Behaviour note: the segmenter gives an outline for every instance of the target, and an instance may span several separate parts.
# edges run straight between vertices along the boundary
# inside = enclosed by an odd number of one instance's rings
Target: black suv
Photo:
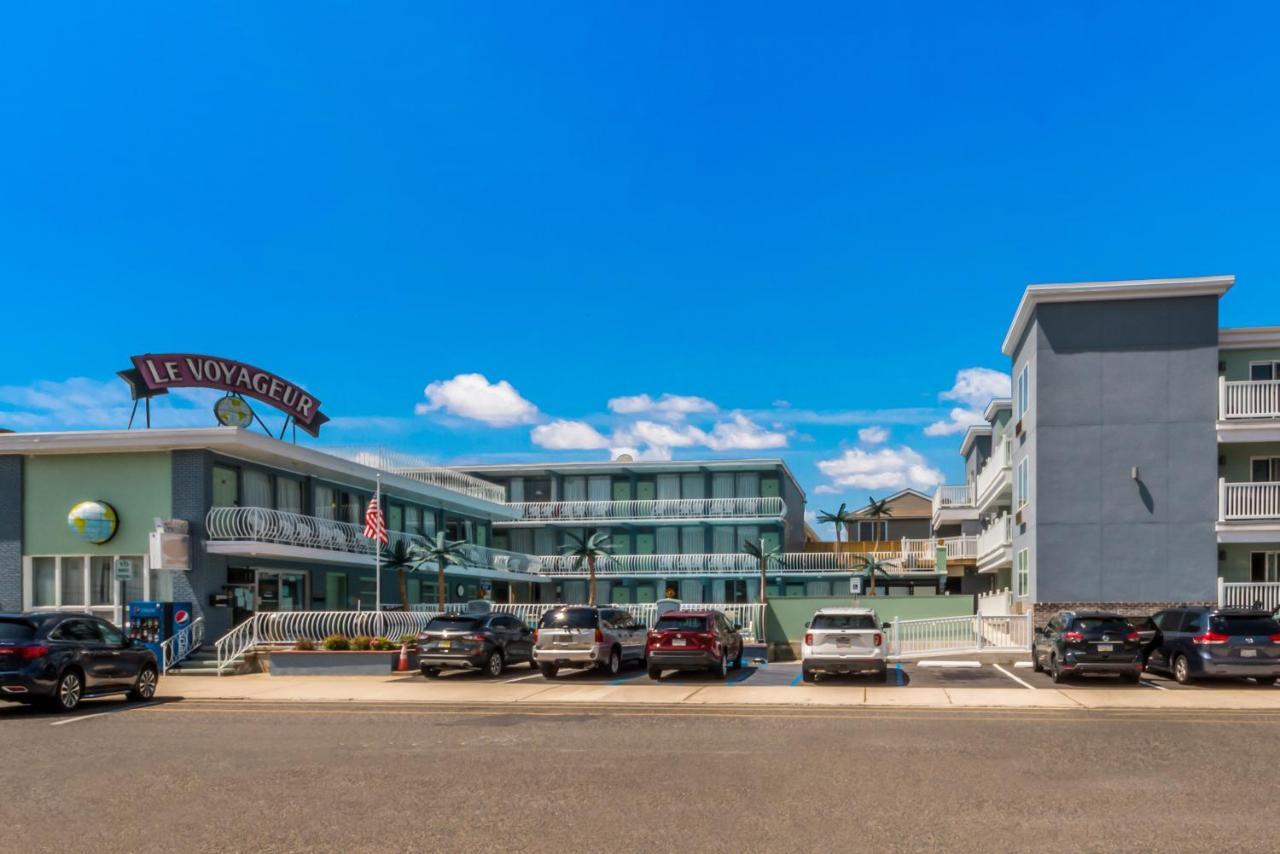
[[[533,631],[516,616],[493,612],[480,614],[463,612],[442,614],[432,619],[418,638],[420,670],[427,678],[437,677],[442,669],[455,668],[481,670],[491,676],[499,676],[507,664],[526,663],[536,667],[532,657]]]
[[[155,656],[150,650],[126,637],[122,631],[103,619],[85,614],[57,613],[0,614],[0,700],[32,704],[38,703],[59,711],[73,711],[84,698],[123,693],[133,700],[151,700],[158,686],[159,670]]]
[[[1032,648],[1033,669],[1037,672],[1048,671],[1055,683],[1064,682],[1069,675],[1077,673],[1116,673],[1129,682],[1137,683],[1144,668],[1142,644],[1138,633],[1127,618],[1115,613],[1095,611],[1061,611],[1054,615],[1045,628],[1036,630]]]

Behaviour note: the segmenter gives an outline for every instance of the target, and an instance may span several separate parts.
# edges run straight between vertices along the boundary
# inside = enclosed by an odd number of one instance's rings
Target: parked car
[[[1052,617],[1046,627],[1036,630],[1032,648],[1032,665],[1036,672],[1048,671],[1055,683],[1062,683],[1071,675],[1079,673],[1115,673],[1125,680],[1137,684],[1144,669],[1143,647],[1139,633],[1126,617],[1111,612],[1095,611],[1060,611]]]
[[[886,651],[884,633],[889,625],[880,623],[874,610],[865,608],[826,608],[817,610],[807,626],[801,647],[802,678],[807,683],[817,682],[820,674],[849,674],[871,670],[882,683],[887,677]]]
[[[541,673],[547,678],[554,678],[561,668],[578,668],[599,667],[610,675],[617,674],[627,662],[643,663],[647,634],[645,626],[634,619],[630,613],[622,609],[588,606],[565,606],[550,609],[543,614],[536,632],[533,654]]]
[[[743,642],[739,625],[731,624],[722,612],[714,610],[669,611],[659,617],[653,629],[648,632],[645,654],[649,678],[658,680],[664,670],[709,670],[723,680],[729,670],[740,668],[743,651]]]
[[[499,676],[507,665],[523,663],[536,667],[532,654],[533,632],[523,621],[509,614],[492,612],[483,614],[463,613],[446,613],[432,619],[418,637],[419,666],[425,677],[434,678],[445,668],[480,670],[491,676]]]
[[[1152,617],[1158,634],[1147,659],[1149,669],[1170,673],[1177,682],[1184,684],[1203,677],[1251,677],[1264,684],[1274,684],[1280,676],[1280,622],[1266,610],[1238,610],[1201,607],[1164,609]]]
[[[130,639],[119,629],[107,621],[87,614],[55,613],[0,614],[0,700],[43,705],[55,710],[70,712],[77,708],[84,698],[126,693],[132,701],[150,700],[157,689],[160,671],[154,653]]]

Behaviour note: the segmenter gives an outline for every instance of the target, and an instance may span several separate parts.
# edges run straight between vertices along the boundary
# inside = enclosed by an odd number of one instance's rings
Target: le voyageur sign
[[[224,358],[197,354],[170,353],[166,354],[148,354],[130,357],[134,368],[119,373],[131,386],[135,400],[167,393],[170,388],[209,388],[222,390],[259,400],[289,415],[300,428],[314,436],[328,418],[319,411],[320,401],[296,385],[274,374],[244,363]]]

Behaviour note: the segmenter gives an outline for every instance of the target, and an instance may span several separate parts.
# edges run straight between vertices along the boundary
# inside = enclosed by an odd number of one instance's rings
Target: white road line
[[[1164,691],[1168,691],[1169,689],[1163,686],[1147,680],[1141,680],[1140,684],[1153,688]]]
[[[1034,686],[1010,672],[1006,670],[998,664],[993,664],[994,668],[1005,675],[1012,680],[1030,690],[1037,690],[1036,686]]]
[[[977,661],[960,661],[938,660],[922,660],[916,665],[921,668],[944,668],[948,669],[957,668],[981,668],[981,662]]]
[[[110,709],[100,712],[63,719],[50,723],[50,726],[60,726],[99,717],[130,711],[130,710],[155,705],[155,703],[145,703]]]
[[[533,674],[503,680],[503,684],[525,681],[536,678],[542,678],[542,674],[538,672],[531,673]]]

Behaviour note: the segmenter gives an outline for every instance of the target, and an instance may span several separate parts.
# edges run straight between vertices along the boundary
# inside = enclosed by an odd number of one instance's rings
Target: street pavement
[[[546,705],[445,708],[399,705],[279,703],[184,700],[150,704],[90,703],[74,716],[51,716],[18,707],[0,710],[0,732],[6,733],[0,818],[9,850],[125,852],[448,851],[790,851],[873,850],[1254,852],[1276,850],[1272,779],[1280,759],[1280,712],[1114,711],[1017,709],[757,708]]]

